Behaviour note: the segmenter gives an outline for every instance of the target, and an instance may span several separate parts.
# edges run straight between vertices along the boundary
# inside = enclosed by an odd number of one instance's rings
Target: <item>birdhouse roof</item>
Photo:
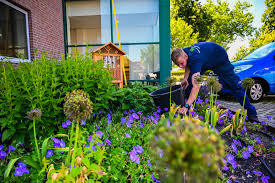
[[[111,42],[108,43],[100,47],[93,51],[93,53],[101,52],[104,53],[113,53],[117,51],[117,54],[126,55],[126,52],[125,52],[121,49]]]

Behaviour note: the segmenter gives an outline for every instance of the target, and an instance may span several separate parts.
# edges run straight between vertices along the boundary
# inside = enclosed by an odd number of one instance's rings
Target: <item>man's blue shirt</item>
[[[182,49],[187,53],[188,57],[187,65],[189,66],[191,75],[195,73],[199,72],[202,74],[207,70],[213,70],[217,75],[233,70],[233,66],[230,62],[228,58],[228,56],[225,49],[219,45],[215,43],[209,42],[200,42],[189,47]]]

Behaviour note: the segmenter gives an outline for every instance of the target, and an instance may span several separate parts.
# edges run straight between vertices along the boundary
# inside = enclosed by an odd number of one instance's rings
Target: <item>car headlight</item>
[[[234,72],[236,73],[239,73],[244,71],[252,67],[254,65],[239,65],[241,66],[237,66],[234,68]]]

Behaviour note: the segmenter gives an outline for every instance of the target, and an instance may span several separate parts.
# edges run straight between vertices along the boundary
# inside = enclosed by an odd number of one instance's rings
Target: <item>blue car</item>
[[[250,53],[244,57],[242,59],[231,63],[233,64],[235,73],[239,76],[241,80],[245,78],[252,78],[255,80],[255,84],[249,89],[247,93],[249,98],[250,98],[251,102],[260,102],[263,98],[264,94],[269,94],[267,95],[275,94],[275,41],[264,45],[259,48],[254,50]],[[224,89],[220,92],[223,94],[227,93],[231,94],[229,90]]]

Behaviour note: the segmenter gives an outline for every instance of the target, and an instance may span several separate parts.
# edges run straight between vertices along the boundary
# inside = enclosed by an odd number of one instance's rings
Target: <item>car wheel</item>
[[[260,81],[256,79],[255,78],[255,83],[248,91],[248,97],[250,98],[251,102],[255,103],[259,102],[263,99],[264,93],[263,83]]]

